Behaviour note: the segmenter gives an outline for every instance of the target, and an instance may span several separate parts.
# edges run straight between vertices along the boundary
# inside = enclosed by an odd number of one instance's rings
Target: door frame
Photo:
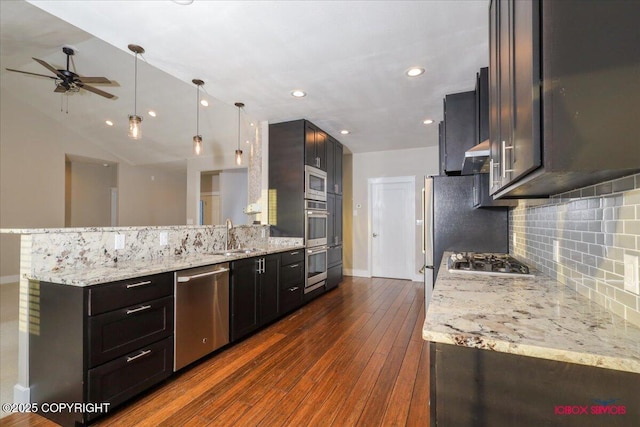
[[[373,209],[373,202],[372,197],[374,184],[410,183],[413,185],[412,200],[412,207],[410,217],[412,224],[416,224],[416,199],[415,195],[416,181],[416,176],[398,176],[394,177],[388,177],[368,178],[368,222],[367,226],[368,260],[368,264],[367,273],[368,277],[372,277],[373,267],[373,241],[372,237]],[[413,259],[411,263],[415,265],[416,252],[415,241],[411,255]],[[408,272],[409,276],[408,280],[415,280],[415,272]]]

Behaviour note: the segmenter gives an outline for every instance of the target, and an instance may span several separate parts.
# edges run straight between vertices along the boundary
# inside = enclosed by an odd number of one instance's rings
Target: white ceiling
[[[246,122],[264,120],[272,123],[307,118],[334,136],[355,153],[437,145],[437,123],[442,117],[442,99],[445,94],[474,89],[476,70],[488,64],[488,1],[214,1],[196,0],[186,7],[171,1],[4,1],[0,1],[1,92],[23,99],[54,120],[72,126],[75,132],[130,164],[183,165],[191,155],[191,137],[195,134],[196,88],[191,82],[194,77],[205,81],[204,91],[213,106],[201,108],[200,127],[208,154],[233,153],[237,140],[237,101],[245,102]],[[53,80],[6,72],[6,67],[44,74],[49,72],[30,58],[40,58],[61,69],[66,65],[61,47],[68,44],[77,50],[74,60],[76,73],[85,76],[105,76],[118,84],[98,87],[117,96],[113,101],[85,92],[68,96],[53,93]],[[126,138],[127,116],[133,113],[134,56],[126,47],[131,43],[142,45],[146,52],[138,63],[138,115],[144,115],[142,141],[134,142]],[[411,80],[403,74],[409,66],[425,66],[426,74]],[[304,89],[309,95],[299,100],[289,96],[292,89]],[[145,114],[149,108],[159,112],[155,120]],[[421,122],[429,117],[437,122],[428,127]],[[103,124],[107,118],[117,123],[112,128]],[[351,135],[341,136],[339,130],[350,129]]]

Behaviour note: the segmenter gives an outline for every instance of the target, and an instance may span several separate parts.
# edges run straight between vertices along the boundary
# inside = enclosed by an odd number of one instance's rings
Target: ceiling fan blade
[[[46,62],[42,60],[35,58],[32,57],[32,59],[39,63],[43,66],[48,69],[55,74],[60,78],[63,80],[65,80],[65,76],[62,74],[56,69]]]
[[[111,81],[105,77],[83,77],[79,76],[76,78],[82,82],[82,83],[101,84],[111,84]]]
[[[18,70],[14,69],[6,68],[7,71],[9,71],[21,73],[36,76],[43,77],[51,79],[57,79],[57,77],[35,73]]]
[[[78,84],[79,87],[88,91],[92,92],[96,94],[104,97],[110,99],[114,98],[115,96],[111,94],[101,90],[94,87],[83,84]]]

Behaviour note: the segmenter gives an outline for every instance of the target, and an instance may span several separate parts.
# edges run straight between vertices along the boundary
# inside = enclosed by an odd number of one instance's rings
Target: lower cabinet
[[[96,405],[84,405],[82,411],[42,412],[43,416],[63,426],[83,425],[108,412],[118,405],[170,376],[172,372],[174,316],[173,305],[173,273],[161,274],[88,287],[80,287],[43,282],[32,282],[29,299],[31,319],[39,319],[29,324],[29,362],[30,400],[35,403],[53,402],[60,403],[91,403]],[[91,410],[97,407],[103,410]]]
[[[281,254],[280,281],[280,314],[285,314],[299,307],[303,302],[303,295],[305,279],[304,258],[304,249],[300,249]]]
[[[240,339],[261,326],[275,319],[279,314],[279,294],[280,254],[271,254],[266,256],[244,259],[231,262],[230,284],[231,288],[230,299],[230,340],[234,341]]]
[[[326,289],[328,290],[337,287],[339,283],[343,280],[343,245],[336,245],[338,246],[333,246],[328,249],[328,263],[327,274]]]

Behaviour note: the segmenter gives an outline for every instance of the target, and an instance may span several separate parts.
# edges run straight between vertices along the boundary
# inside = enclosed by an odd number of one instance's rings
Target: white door
[[[413,266],[415,262],[416,239],[415,232],[415,177],[398,177],[396,178],[378,178],[369,180],[370,187],[371,249],[371,268],[372,276],[405,279],[411,280],[413,276]]]

